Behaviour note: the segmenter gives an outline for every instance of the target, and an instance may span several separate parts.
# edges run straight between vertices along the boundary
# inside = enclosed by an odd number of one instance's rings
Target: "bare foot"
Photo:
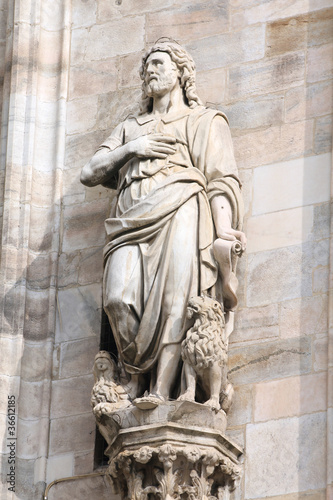
[[[209,406],[210,407],[214,410],[217,411],[221,409],[220,407],[219,398],[217,397],[211,397],[209,400],[204,403],[205,406]]]
[[[195,396],[193,391],[188,389],[187,389],[184,394],[180,395],[177,400],[180,401],[195,401]]]

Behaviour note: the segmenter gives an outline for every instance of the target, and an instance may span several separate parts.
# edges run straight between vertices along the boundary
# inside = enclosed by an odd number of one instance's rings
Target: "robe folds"
[[[232,228],[241,229],[243,211],[238,177],[229,129],[225,116],[221,112],[200,106],[179,113],[169,113],[163,117],[147,114],[136,117],[131,116],[121,123],[101,146],[111,151],[123,144],[140,136],[152,133],[164,133],[176,137],[176,153],[164,159],[145,160],[134,158],[121,168],[116,179],[118,194],[115,210],[105,222],[107,241],[104,251],[104,307],[108,315],[115,338],[120,358],[128,373],[138,374],[150,371],[158,359],[162,347],[169,344],[181,344],[187,330],[186,310],[189,297],[212,292],[219,281],[218,269],[213,253],[215,231],[209,202],[215,196],[223,194],[230,200],[233,215]]]

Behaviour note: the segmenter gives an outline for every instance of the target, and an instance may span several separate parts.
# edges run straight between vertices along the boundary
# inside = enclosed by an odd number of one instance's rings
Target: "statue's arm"
[[[176,140],[173,136],[167,136],[163,134],[151,134],[141,136],[124,144],[112,150],[106,147],[101,148],[86,164],[82,170],[80,179],[83,184],[90,187],[100,184],[105,184],[130,160],[134,157],[146,159],[159,158],[164,160],[167,156],[176,152],[175,146]]]
[[[230,131],[226,120],[220,116],[216,116],[213,120],[211,126],[208,143],[207,165],[206,170],[209,177],[208,187],[211,207],[217,238],[231,241],[240,240],[244,251],[246,246],[246,235],[241,231],[239,226],[235,230],[235,220],[239,219],[240,214],[234,213],[237,209],[239,199],[241,196],[240,187]]]
[[[95,153],[93,157],[85,164],[82,170],[80,179],[82,184],[91,187],[99,184],[106,183],[115,175],[122,166],[134,156],[133,152],[131,150],[130,143],[120,146],[113,151],[106,147],[103,147]]]
[[[232,241],[239,240],[242,245],[242,249],[245,250],[246,246],[246,238],[245,234],[241,231],[232,228],[232,208],[227,196],[221,194],[213,197],[211,201],[211,206],[213,218],[214,223],[217,237],[226,240]]]

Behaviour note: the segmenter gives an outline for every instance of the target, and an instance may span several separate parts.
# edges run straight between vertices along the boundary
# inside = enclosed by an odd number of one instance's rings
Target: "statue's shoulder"
[[[229,123],[228,120],[227,116],[220,110],[200,105],[192,109],[190,115],[194,121],[197,120],[201,121],[202,120],[211,120],[216,116],[220,116],[224,118],[227,123]]]

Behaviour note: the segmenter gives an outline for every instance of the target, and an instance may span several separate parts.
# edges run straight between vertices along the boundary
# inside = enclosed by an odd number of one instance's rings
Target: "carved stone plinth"
[[[99,427],[109,444],[106,453],[110,458],[108,470],[116,493],[120,493],[124,500],[150,500],[154,499],[167,500],[175,499],[204,500],[227,500],[239,481],[241,473],[241,467],[238,461],[242,453],[242,449],[225,436],[226,417],[223,411],[215,413],[209,408],[197,403],[175,401],[162,404],[152,410],[140,410],[133,406],[101,416]]]

